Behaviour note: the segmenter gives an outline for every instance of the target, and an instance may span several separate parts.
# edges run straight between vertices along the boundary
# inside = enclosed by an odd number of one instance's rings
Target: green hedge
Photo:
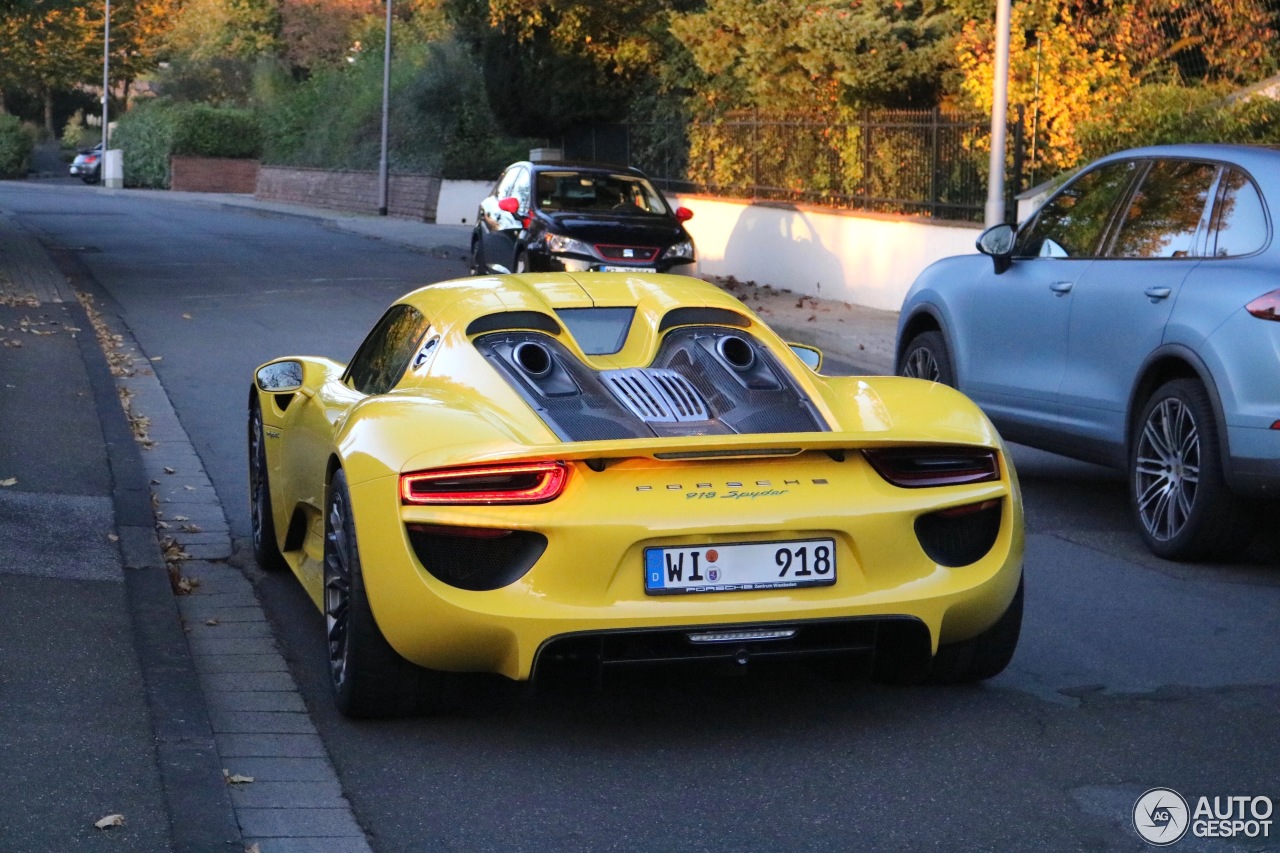
[[[238,158],[256,158],[261,152],[261,135],[256,117],[250,111],[197,104],[176,104],[162,99],[137,105],[122,117],[110,140],[113,147],[124,151],[124,184],[129,187],[168,188],[170,181],[170,156],[192,156]]]
[[[1137,88],[1126,103],[1106,118],[1080,124],[1077,135],[1082,147],[1082,162],[1086,163],[1113,151],[1145,145],[1197,142],[1280,144],[1280,102],[1264,97],[1232,101],[1225,89],[1206,86],[1194,87],[1166,84],[1152,84]]]
[[[21,178],[27,175],[31,152],[34,146],[34,139],[30,131],[16,116],[0,113],[0,178]]]
[[[188,103],[176,109],[172,154],[182,156],[255,159],[261,155],[261,131],[256,116],[249,110]]]

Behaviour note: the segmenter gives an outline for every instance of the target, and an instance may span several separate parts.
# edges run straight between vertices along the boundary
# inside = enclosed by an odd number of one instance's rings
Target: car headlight
[[[662,257],[665,260],[695,260],[695,252],[694,247],[691,241],[682,241],[671,246],[665,251]]]
[[[574,254],[590,256],[594,255],[592,249],[584,242],[561,235],[549,234],[546,237],[546,245],[549,252],[557,254]]]

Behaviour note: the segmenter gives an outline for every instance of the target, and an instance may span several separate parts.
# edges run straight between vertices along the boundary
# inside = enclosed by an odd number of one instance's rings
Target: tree
[[[790,0],[708,0],[703,10],[672,16],[671,31],[689,52],[702,77],[695,86],[705,104],[718,108],[756,107],[776,112],[834,103],[850,106],[928,107],[937,104],[945,74],[954,64],[951,45],[957,24],[951,12],[937,0],[855,0],[797,3]]]
[[[53,111],[54,93],[93,77],[95,67],[100,73],[102,50],[102,30],[100,17],[96,26],[87,14],[85,5],[65,0],[38,0],[0,18],[0,43],[6,44],[4,62],[0,66],[0,89],[7,87],[33,92],[44,102],[44,125],[50,134],[56,133]]]
[[[179,13],[168,41],[169,48],[177,56],[195,60],[209,60],[217,58],[230,58],[253,60],[262,55],[277,55],[279,46],[280,13],[276,0],[186,0]]]

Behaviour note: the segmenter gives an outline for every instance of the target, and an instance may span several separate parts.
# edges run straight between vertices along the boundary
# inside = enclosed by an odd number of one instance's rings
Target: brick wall
[[[170,189],[177,191],[250,194],[255,192],[259,162],[254,160],[175,156],[170,158],[171,174]]]
[[[362,171],[334,171],[317,169],[264,166],[258,170],[255,197],[263,200],[284,202],[345,211],[376,214],[378,210],[379,190],[378,173]],[[388,215],[434,223],[441,184],[439,177],[409,174],[391,173],[388,184]]]

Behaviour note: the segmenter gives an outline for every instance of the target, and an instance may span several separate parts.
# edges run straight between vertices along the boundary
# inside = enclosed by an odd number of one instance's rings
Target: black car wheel
[[[338,708],[346,716],[361,718],[379,718],[404,715],[437,709],[443,692],[444,674],[417,667],[400,656],[390,645],[381,632],[370,609],[362,572],[349,492],[344,472],[340,470],[335,473],[326,503],[324,558],[324,598],[330,678]]]
[[[518,274],[525,273],[530,271],[529,256],[527,251],[522,249],[517,254],[514,267],[513,272]]]
[[[260,406],[256,398],[251,401],[248,429],[250,510],[252,545],[255,558],[261,568],[268,571],[278,571],[288,567],[278,547],[274,524],[264,439],[264,429]]]
[[[1015,652],[1019,640],[1023,611],[1024,589],[1021,578],[1015,595],[1009,606],[995,624],[977,636],[962,642],[940,646],[934,658],[929,674],[929,681],[940,684],[970,683],[989,679],[999,674],[1007,667]]]
[[[941,332],[929,331],[918,334],[912,338],[902,356],[898,371],[900,376],[930,380],[954,387],[956,380],[950,356]]]
[[[1130,484],[1132,506],[1144,541],[1153,553],[1166,559],[1188,561],[1230,558],[1239,554],[1249,543],[1255,509],[1228,490],[1221,464],[1221,448],[1209,395],[1201,383],[1192,379],[1178,379],[1161,386],[1148,400],[1137,423],[1131,447]]]

